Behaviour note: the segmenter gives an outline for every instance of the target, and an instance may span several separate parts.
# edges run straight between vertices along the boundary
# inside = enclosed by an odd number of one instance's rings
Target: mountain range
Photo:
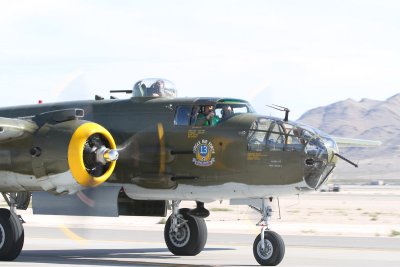
[[[400,183],[400,93],[382,101],[367,99],[363,99],[359,101],[348,99],[325,106],[316,108],[308,111],[301,116],[298,121],[315,127],[333,136],[363,139],[378,140],[382,142],[382,145],[376,148],[348,148],[340,150],[340,154],[356,162],[360,162],[358,170],[343,161],[339,163],[335,173],[334,179],[342,182],[351,181],[356,182],[368,180],[383,180],[388,183]]]

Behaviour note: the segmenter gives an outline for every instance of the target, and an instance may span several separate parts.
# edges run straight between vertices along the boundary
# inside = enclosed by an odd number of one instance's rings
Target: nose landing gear
[[[271,201],[273,199],[263,199],[262,205],[261,209],[254,208],[262,214],[262,218],[256,226],[262,226],[261,232],[256,238],[253,244],[253,254],[256,260],[260,265],[267,266],[275,266],[279,264],[282,260],[284,256],[285,252],[285,245],[283,240],[280,235],[268,229],[268,222],[270,219],[272,214]]]

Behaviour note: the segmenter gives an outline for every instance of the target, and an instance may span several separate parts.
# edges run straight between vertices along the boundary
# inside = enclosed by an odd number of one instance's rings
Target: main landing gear
[[[209,215],[209,211],[204,208],[204,203],[196,201],[197,207],[194,209],[179,208],[180,201],[172,201],[172,213],[166,223],[164,230],[164,236],[166,244],[171,253],[181,256],[193,256],[198,254],[203,250],[207,240],[207,228],[204,219]],[[256,260],[260,265],[267,266],[274,266],[279,264],[283,259],[285,252],[285,245],[283,240],[280,235],[268,229],[268,222],[271,218],[272,212],[271,204],[272,198],[267,199],[262,199],[262,208],[251,207],[257,210],[263,216],[257,225],[262,227],[261,233],[256,238],[253,244],[253,253]]]
[[[193,210],[184,208],[180,209],[179,208],[180,201],[172,201],[172,213],[166,223],[164,230],[164,238],[167,246],[171,253],[182,256],[193,256],[199,254],[203,249],[207,240],[207,227],[203,217],[196,217],[195,215],[205,216],[206,214],[203,203],[197,203],[197,208]]]
[[[268,229],[268,221],[270,220],[272,211],[271,204],[272,198],[268,199],[263,199],[262,205],[261,209],[254,208],[262,214],[262,218],[257,225],[262,227],[261,232],[256,238],[253,244],[253,253],[256,260],[260,265],[267,266],[275,266],[279,264],[282,260],[284,256],[285,252],[285,245],[283,240],[280,235]]]
[[[5,194],[7,193],[2,193],[3,196],[7,203],[10,207],[10,210],[2,208],[0,210],[0,261],[12,261],[18,257],[22,249],[24,242],[24,230],[22,225],[23,221],[21,217],[16,214],[16,210],[21,199],[21,195],[19,196],[15,193]],[[28,198],[28,196],[24,197],[22,198]],[[29,198],[30,200],[30,193]]]

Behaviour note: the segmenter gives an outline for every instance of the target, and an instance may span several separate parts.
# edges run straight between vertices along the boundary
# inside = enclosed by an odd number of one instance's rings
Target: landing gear
[[[5,193],[2,193],[6,201],[10,206],[10,210],[1,208],[0,211],[0,261],[12,261],[18,257],[22,249],[24,242],[24,230],[22,224],[22,219],[15,213],[15,209],[16,203],[15,204],[16,194],[14,193],[9,194],[9,198]]]
[[[253,244],[253,253],[255,258],[260,265],[267,266],[275,266],[279,264],[282,260],[284,256],[285,251],[285,247],[283,239],[276,233],[268,230],[258,235]],[[262,239],[265,242],[261,242]]]
[[[204,206],[204,202],[196,201],[196,208],[188,211],[188,215],[189,215],[200,218],[207,218],[210,214],[209,210],[205,209]]]
[[[263,199],[262,205],[261,209],[256,209],[262,214],[262,218],[257,225],[262,227],[261,233],[257,236],[253,244],[253,253],[256,260],[260,265],[267,266],[275,266],[279,264],[282,260],[284,256],[285,252],[285,245],[283,240],[280,235],[268,229],[268,221],[270,220],[272,211],[271,205],[270,205],[272,199]]]
[[[189,210],[184,208],[180,209],[179,208],[180,201],[172,201],[172,213],[166,223],[164,230],[164,236],[166,244],[171,253],[182,256],[194,256],[200,253],[203,249],[207,240],[207,228],[204,219],[192,216],[188,214]]]

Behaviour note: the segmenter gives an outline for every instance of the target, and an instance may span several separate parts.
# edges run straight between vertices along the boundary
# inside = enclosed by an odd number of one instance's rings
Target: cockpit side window
[[[227,101],[227,102],[204,104],[200,104],[193,107],[190,120],[190,125],[203,126],[216,126],[225,121],[239,114],[248,113],[254,112],[252,108],[248,103]]]
[[[174,125],[190,125],[191,122],[192,106],[178,106],[176,110],[174,122]]]
[[[196,122],[199,112],[200,112],[200,106],[177,106],[174,121],[174,125],[186,125],[186,126],[198,124]]]
[[[219,122],[222,122],[229,119],[234,116],[238,114],[249,113],[253,112],[252,108],[246,103],[225,102],[221,103],[217,103],[215,110],[215,115],[216,115],[220,118]]]

